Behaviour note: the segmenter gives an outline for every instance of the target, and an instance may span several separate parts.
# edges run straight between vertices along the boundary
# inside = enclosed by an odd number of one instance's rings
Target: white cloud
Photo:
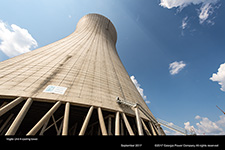
[[[184,36],[184,31],[187,27],[188,23],[188,16],[186,16],[186,17],[182,19],[182,23],[180,27],[181,27],[182,31],[181,30],[181,35]]]
[[[177,74],[187,65],[182,61],[178,62],[176,61],[174,62],[169,64],[170,74],[173,75]]]
[[[145,100],[146,104],[150,104],[151,102],[149,100]],[[146,96],[145,95],[145,97],[146,97]]]
[[[211,76],[210,80],[215,81],[217,81],[220,86],[221,84],[221,88],[220,89],[225,92],[225,63],[223,64],[221,64],[219,68],[217,73],[213,73],[212,78]]]
[[[149,101],[146,100],[147,96],[144,95],[144,91],[141,87],[141,86],[135,78],[136,77],[132,76],[130,78],[136,87],[140,94],[143,98],[147,104],[151,102]]]
[[[203,119],[198,123],[196,123],[197,128],[198,127],[196,131],[199,134],[204,134],[208,135],[212,134],[210,135],[219,134],[225,134],[225,133],[222,128],[221,129],[217,123],[210,120],[206,117],[202,117],[201,119]]]
[[[202,118],[198,115],[194,118],[196,119],[200,119]]]
[[[170,8],[178,7],[182,8],[187,6],[188,5],[192,3],[192,0],[161,0],[160,4],[159,5],[165,8],[172,9]]]
[[[170,126],[173,126],[174,124],[171,122],[166,125]]]
[[[205,22],[214,11],[213,12],[214,8],[213,5],[220,1],[218,0],[160,0],[160,4],[159,5],[165,8],[171,9],[174,8],[178,8],[180,11],[184,8],[190,5],[201,5],[200,9],[198,9],[199,15],[199,23],[201,24]],[[214,23],[210,20],[209,20],[206,22],[214,26]]]
[[[190,124],[190,122],[188,122],[184,123],[185,127],[184,126],[185,130],[187,130],[189,132],[192,130],[196,131],[194,130],[196,130],[193,125],[192,127]]]
[[[201,4],[211,3],[215,3],[219,0],[161,0],[159,5],[165,8],[166,8],[170,9],[175,7],[175,8],[177,7],[181,9],[191,4],[196,5],[200,4],[203,3]]]
[[[184,19],[183,17],[181,28],[184,30],[187,26],[188,19],[187,21],[188,18],[187,15]]]
[[[219,118],[219,120],[215,121],[214,122],[209,119],[206,117],[202,117],[198,115],[194,118],[200,121],[195,124],[196,125],[191,125],[191,123],[189,121],[184,123],[184,128],[187,132],[189,134],[205,135],[225,135],[225,115],[221,115]],[[171,131],[166,130],[166,134],[173,135],[181,135],[181,133],[175,132],[171,130]],[[175,125],[171,122],[167,124],[172,126]]]
[[[209,15],[213,13],[213,9],[211,5],[209,4],[211,3],[205,3],[207,4],[202,5],[200,9],[199,19],[200,23],[201,24],[205,22],[205,20],[208,20],[206,19],[210,16]]]
[[[13,57],[19,55],[23,53],[29,52],[31,49],[32,48],[36,48],[38,45],[36,41],[30,34],[28,31],[28,30],[21,28],[18,26],[14,24],[13,24],[10,26],[0,20],[0,50],[4,53],[9,57]]]
[[[206,117],[201,117],[198,115],[194,118],[200,120],[200,122],[196,123],[196,127],[190,125],[190,122],[188,122],[184,123],[185,127],[186,130],[190,131],[190,129],[194,129],[194,131],[195,131],[197,135],[224,135],[225,133],[223,127],[225,127],[224,125],[225,121],[225,116],[220,116],[220,119],[219,120],[214,122],[209,119]]]
[[[221,119],[216,122],[219,126],[224,127],[225,127],[225,115],[218,116],[221,117],[219,118]]]

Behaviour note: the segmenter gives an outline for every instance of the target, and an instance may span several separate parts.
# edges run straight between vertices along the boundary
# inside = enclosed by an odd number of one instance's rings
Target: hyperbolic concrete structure
[[[80,19],[74,32],[70,35],[58,41],[30,52],[21,55],[7,60],[0,63],[0,134],[3,135],[98,135],[164,135],[164,132],[154,117],[141,96],[132,82],[118,55],[116,48],[117,34],[116,30],[110,20],[103,16],[96,14],[89,14]]]

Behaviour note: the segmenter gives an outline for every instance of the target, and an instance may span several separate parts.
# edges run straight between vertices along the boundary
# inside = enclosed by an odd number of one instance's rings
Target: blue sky
[[[225,12],[225,2],[221,0],[124,0],[37,0],[0,0],[0,61],[4,60],[51,43],[56,41],[72,33],[75,29],[76,25],[80,18],[89,13],[99,13],[109,18],[115,26],[118,34],[117,50],[122,61],[129,74],[139,90],[142,94],[148,106],[155,116],[186,129],[194,128],[197,134],[225,134],[225,116],[216,108],[216,104],[225,110]],[[167,134],[178,134],[173,131],[165,128]]]

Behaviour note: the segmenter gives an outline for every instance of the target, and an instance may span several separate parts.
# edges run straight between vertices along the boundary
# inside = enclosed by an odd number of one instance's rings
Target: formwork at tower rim
[[[70,35],[60,40],[48,45],[4,61],[0,63],[0,134],[3,135],[165,135],[162,129],[134,85],[130,78],[119,57],[116,49],[117,33],[115,28],[110,20],[103,16],[98,14],[88,14],[80,19],[74,32]]]

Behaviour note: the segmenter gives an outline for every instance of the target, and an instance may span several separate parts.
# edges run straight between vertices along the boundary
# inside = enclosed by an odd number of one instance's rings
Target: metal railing
[[[184,135],[185,135],[189,134],[186,132],[188,131],[180,127],[175,125],[172,123],[170,123],[161,119],[158,118],[157,120],[159,124],[166,127],[170,129],[178,132]]]

